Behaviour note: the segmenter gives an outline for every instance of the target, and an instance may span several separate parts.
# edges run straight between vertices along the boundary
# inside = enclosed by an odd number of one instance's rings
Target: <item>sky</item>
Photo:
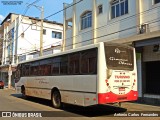
[[[0,0],[0,24],[4,18],[10,13],[24,14],[28,4],[26,3],[31,3],[37,0]],[[44,8],[44,18],[63,9],[63,3],[69,3],[69,4],[73,2],[73,0],[38,0],[40,1],[36,3],[36,5],[41,6],[45,7]],[[27,16],[36,17],[40,17],[40,12],[41,14],[40,10],[39,10],[33,6],[31,6],[28,10],[25,15]],[[63,21],[63,12],[59,13],[49,18],[47,19],[51,21],[56,21],[62,23]]]

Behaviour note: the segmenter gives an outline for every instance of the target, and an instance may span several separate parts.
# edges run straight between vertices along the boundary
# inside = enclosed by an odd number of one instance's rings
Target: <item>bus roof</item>
[[[84,47],[80,47],[73,49],[71,49],[57,53],[43,56],[29,60],[20,62],[17,64],[21,64],[30,62],[34,61],[41,60],[49,58],[63,55],[76,52],[89,49],[95,48],[100,46],[100,44],[104,44],[105,46],[108,45],[112,45],[123,46],[129,48],[133,48],[133,47],[126,45],[117,43],[107,42],[101,42],[93,44],[82,46]]]
[[[41,60],[48,58],[59,56],[67,54],[76,52],[80,51],[94,48],[98,47],[100,43],[96,43],[96,44],[87,45],[82,47],[77,48],[68,50],[53,54],[43,56],[36,58],[34,58],[30,60],[20,62],[17,64],[21,64],[30,62],[34,61]]]

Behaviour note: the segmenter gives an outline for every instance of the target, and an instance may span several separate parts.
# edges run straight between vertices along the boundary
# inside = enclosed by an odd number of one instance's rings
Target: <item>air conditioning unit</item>
[[[157,44],[153,46],[153,52],[158,53],[160,53],[160,44]]]
[[[146,33],[150,32],[149,28],[149,24],[147,23],[145,23],[141,25],[139,31],[140,34]]]

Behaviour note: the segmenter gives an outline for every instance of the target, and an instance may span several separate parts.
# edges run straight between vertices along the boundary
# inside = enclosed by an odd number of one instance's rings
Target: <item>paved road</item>
[[[16,94],[14,90],[10,90],[4,89],[5,90],[0,89],[0,111],[15,111],[19,112],[30,111],[34,112],[39,111],[41,114],[41,111],[51,111],[47,113],[48,116],[50,115],[54,116],[54,119],[62,120],[60,119],[67,120],[88,120],[92,119],[99,120],[105,120],[109,119],[116,120],[122,120],[127,119],[132,120],[132,119],[136,120],[145,119],[152,120],[156,120],[154,119],[160,120],[160,117],[128,117],[130,118],[124,117],[111,117],[109,116],[113,116],[115,112],[121,113],[122,114],[127,111],[134,111],[130,113],[138,112],[135,111],[145,112],[143,111],[160,111],[160,107],[156,106],[146,105],[134,103],[131,103],[127,102],[122,104],[122,108],[114,106],[104,105],[95,106],[89,107],[86,108],[82,107],[67,105],[62,109],[61,110],[53,108],[50,101],[36,98],[30,98],[26,100],[22,99],[20,94]],[[48,118],[42,117],[43,120],[53,119],[53,117],[47,117]],[[42,116],[46,115],[47,114],[44,112],[42,112]],[[19,118],[8,118],[17,120]],[[33,118],[36,119],[41,119],[39,118]],[[5,118],[0,118],[0,119],[4,119]],[[29,118],[24,118],[27,119],[31,119]],[[137,114],[132,114],[135,115]]]

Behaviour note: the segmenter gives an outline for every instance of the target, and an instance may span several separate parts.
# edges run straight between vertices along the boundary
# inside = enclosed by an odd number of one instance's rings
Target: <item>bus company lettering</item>
[[[122,83],[126,82],[130,82],[130,80],[114,80],[114,82],[124,82]]]
[[[127,63],[123,61],[119,61],[119,64],[131,66],[133,65],[131,63]]]
[[[110,57],[109,60],[114,61],[129,61],[126,59],[119,59],[114,57]]]
[[[118,61],[118,64],[123,65],[132,66],[132,63],[128,63],[128,59],[121,59],[113,57],[110,57],[109,60],[114,61]]]
[[[128,76],[122,75],[124,76],[120,75],[115,75],[115,79],[130,79],[130,76]]]

